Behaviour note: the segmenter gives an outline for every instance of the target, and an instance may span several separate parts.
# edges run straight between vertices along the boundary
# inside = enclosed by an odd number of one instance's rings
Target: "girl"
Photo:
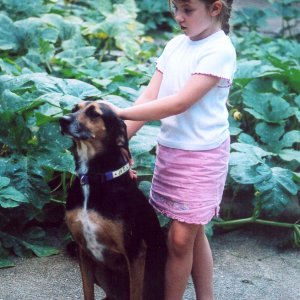
[[[228,113],[226,107],[227,98],[235,69],[236,59],[235,51],[228,36],[229,27],[228,23],[232,0],[170,0],[170,4],[174,9],[174,17],[184,33],[172,39],[166,46],[162,54],[158,59],[156,70],[148,86],[133,106],[125,109],[114,108],[119,117],[127,120],[129,139],[148,120],[161,120],[161,128],[158,138],[157,156],[150,196],[150,202],[154,208],[172,219],[168,237],[168,257],[165,276],[166,280],[165,300],[182,299],[190,273],[194,283],[197,300],[213,300],[213,263],[211,250],[203,228],[218,212],[228,168],[229,148]]]

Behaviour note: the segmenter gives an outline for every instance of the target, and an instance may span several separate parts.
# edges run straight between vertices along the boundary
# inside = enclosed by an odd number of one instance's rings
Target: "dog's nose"
[[[68,115],[61,117],[60,119],[59,117],[59,122],[61,127],[64,127],[68,125],[72,122],[72,118],[69,116]]]

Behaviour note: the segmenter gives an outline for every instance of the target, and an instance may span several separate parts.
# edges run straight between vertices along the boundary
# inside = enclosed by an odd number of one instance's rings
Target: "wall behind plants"
[[[49,243],[49,228],[58,231],[62,228],[65,196],[74,175],[74,163],[69,150],[70,140],[60,136],[57,121],[58,117],[70,111],[74,104],[80,101],[104,98],[120,106],[131,105],[148,81],[155,67],[155,58],[160,52],[164,43],[162,32],[167,34],[172,25],[166,3],[157,1],[128,0],[122,1],[96,0],[79,1],[43,0],[29,0],[22,2],[15,0],[0,0],[0,268],[15,265],[9,255],[27,256],[34,255],[42,256],[55,254],[58,250]],[[259,24],[253,29],[253,23],[242,20],[250,15],[246,12],[236,17],[235,30],[232,36],[239,55],[239,67],[231,95],[231,131],[234,144],[227,189],[237,196],[240,190],[248,192],[250,204],[271,217],[281,212],[292,199],[297,196],[299,188],[299,112],[299,44],[296,36],[271,38],[258,33]],[[144,127],[130,143],[141,182],[140,187],[148,192],[154,161],[154,148],[158,127],[155,122]],[[288,23],[296,19],[290,11],[284,17]],[[284,10],[274,5],[274,14]],[[159,36],[160,41],[154,41]]]

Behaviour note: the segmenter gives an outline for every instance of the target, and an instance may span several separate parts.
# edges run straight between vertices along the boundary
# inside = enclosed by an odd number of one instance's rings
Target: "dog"
[[[166,239],[155,212],[144,195],[138,188],[136,182],[130,175],[130,167],[131,155],[129,150],[126,124],[112,111],[108,105],[99,101],[83,101],[75,106],[71,113],[59,118],[61,133],[73,139],[73,152],[77,175],[68,193],[65,217],[67,225],[78,247],[79,262],[83,286],[84,300],[94,300],[94,284],[99,285],[106,293],[106,300],[164,300],[164,271],[167,253]]]

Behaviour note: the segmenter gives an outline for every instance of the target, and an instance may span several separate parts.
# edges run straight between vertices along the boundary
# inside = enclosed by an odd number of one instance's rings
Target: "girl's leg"
[[[197,233],[194,245],[193,254],[192,276],[195,289],[196,295],[197,300],[214,300],[213,289],[213,261],[212,254],[209,243],[205,234],[205,228],[201,225]]]
[[[171,225],[169,230],[168,239],[168,256],[167,260],[165,277],[166,279],[166,283],[165,300],[181,300],[183,296],[192,267],[193,263],[193,252],[195,239],[198,231],[199,225],[195,225],[184,223],[174,220]]]

